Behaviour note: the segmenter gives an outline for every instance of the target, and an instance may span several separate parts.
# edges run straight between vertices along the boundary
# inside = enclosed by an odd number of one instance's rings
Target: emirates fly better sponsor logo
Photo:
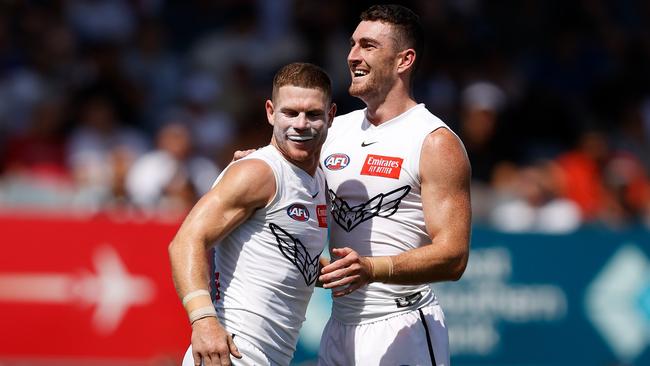
[[[324,164],[327,169],[335,171],[340,170],[344,168],[349,164],[350,160],[349,156],[345,154],[341,153],[335,153],[330,155],[325,159]]]
[[[376,155],[369,154],[365,161],[360,174],[363,175],[367,175],[398,179],[400,175],[403,159],[401,158]]]
[[[300,204],[293,204],[287,208],[287,214],[294,220],[303,222],[308,220],[310,216],[308,210],[304,205]]]
[[[320,227],[326,228],[327,226],[327,205],[317,205],[316,209],[319,226]]]

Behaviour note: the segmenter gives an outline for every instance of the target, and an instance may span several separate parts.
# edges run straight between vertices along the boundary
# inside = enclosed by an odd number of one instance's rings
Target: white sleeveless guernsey
[[[378,126],[372,125],[366,118],[366,108],[336,117],[321,154],[321,162],[327,179],[330,204],[330,247],[350,247],[363,256],[383,256],[396,255],[432,242],[426,231],[422,207],[419,163],[422,145],[426,136],[431,132],[441,127],[448,128],[443,122],[428,111],[423,104],[419,104],[393,119]],[[437,301],[428,285],[391,285],[376,282],[357,290],[349,295],[334,298],[332,317],[345,324],[358,324],[416,309],[422,306]]]
[[[251,154],[243,159],[258,159],[267,163],[273,171],[277,187],[275,196],[268,206],[257,211],[216,246],[215,253],[215,273],[217,285],[217,294],[215,305],[220,319],[228,331],[251,342],[264,351],[271,360],[281,365],[289,365],[296,347],[298,336],[318,274],[319,257],[325,245],[327,236],[326,190],[323,172],[319,167],[314,177],[284,159],[275,147],[269,145]]]

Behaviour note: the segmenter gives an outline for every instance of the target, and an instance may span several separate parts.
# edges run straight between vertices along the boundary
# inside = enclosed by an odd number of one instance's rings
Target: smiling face
[[[350,39],[351,48],[348,57],[348,62],[352,79],[349,92],[352,96],[358,97],[366,102],[370,99],[386,95],[395,84],[399,77],[398,66],[399,61],[397,47],[397,43],[392,25],[381,21],[361,21]]]
[[[266,108],[268,121],[273,127],[273,134],[271,142],[283,155],[290,162],[311,174],[315,172],[318,163],[320,151],[336,111],[336,106],[331,102],[325,92],[317,88],[308,88],[291,85],[285,85],[278,88],[272,101],[267,99]]]

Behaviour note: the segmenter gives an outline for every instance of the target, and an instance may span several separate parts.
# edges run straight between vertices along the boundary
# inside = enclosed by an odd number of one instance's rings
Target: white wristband
[[[189,315],[189,320],[191,324],[200,319],[208,317],[213,317],[218,318],[215,308],[211,306],[205,306],[207,307],[203,307],[193,310]]]
[[[184,306],[191,300],[197,297],[202,296],[206,296],[210,297],[210,292],[204,289],[200,289],[190,292],[183,297],[182,302],[183,306]]]

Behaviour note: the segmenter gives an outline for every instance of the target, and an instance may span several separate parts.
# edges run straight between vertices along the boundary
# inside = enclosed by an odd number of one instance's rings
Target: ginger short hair
[[[319,89],[323,91],[329,103],[332,97],[332,84],[329,75],[320,67],[310,63],[291,63],[281,68],[274,76],[273,83],[272,100],[275,100],[279,88],[286,85],[289,85],[306,88]]]

